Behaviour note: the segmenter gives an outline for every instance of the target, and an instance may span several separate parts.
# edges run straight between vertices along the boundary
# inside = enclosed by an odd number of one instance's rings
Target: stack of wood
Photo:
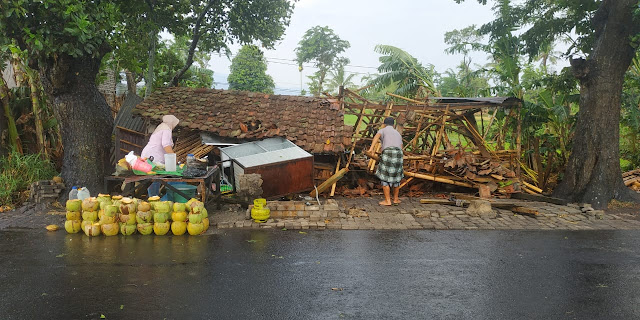
[[[187,130],[183,130],[179,134],[174,147],[174,151],[176,154],[177,161],[186,162],[186,158],[187,154],[194,154],[195,157],[200,158],[205,156],[216,147],[208,145],[203,144],[199,132],[195,131]]]
[[[638,192],[640,192],[640,169],[636,169],[623,173],[622,175],[625,186],[626,186]]]
[[[30,191],[29,202],[36,203],[50,203],[55,202],[59,198],[62,191],[65,190],[65,185],[62,183],[57,183],[51,180],[45,180],[32,183],[29,190]]]

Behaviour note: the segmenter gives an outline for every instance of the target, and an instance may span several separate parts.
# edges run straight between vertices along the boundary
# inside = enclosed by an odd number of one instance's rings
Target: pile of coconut
[[[148,202],[138,199],[119,196],[111,196],[107,194],[101,194],[96,197],[87,198],[83,200],[69,200],[66,204],[67,211],[66,215],[65,228],[68,233],[77,233],[81,230],[88,236],[98,236],[102,234],[109,236],[113,236],[119,233],[123,235],[131,235],[137,232],[143,235],[148,235],[152,233],[159,235],[164,235],[170,231],[175,235],[183,235],[186,231],[191,235],[198,235],[206,231],[209,226],[208,214],[203,203],[195,199],[191,199],[186,203],[174,203],[170,201],[160,201],[160,197],[149,197]]]

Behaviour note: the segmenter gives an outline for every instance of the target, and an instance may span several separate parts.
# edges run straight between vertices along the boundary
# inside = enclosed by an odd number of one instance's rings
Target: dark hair
[[[393,117],[388,117],[384,119],[384,124],[389,126],[393,126],[395,123],[395,121]]]

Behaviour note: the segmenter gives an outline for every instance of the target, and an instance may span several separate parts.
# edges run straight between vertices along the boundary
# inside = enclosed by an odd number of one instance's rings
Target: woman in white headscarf
[[[177,125],[179,121],[174,115],[164,115],[162,124],[159,124],[150,137],[149,141],[142,151],[141,156],[145,158],[153,157],[153,161],[157,163],[164,164],[164,154],[169,153],[174,153],[173,148],[172,131]]]
[[[172,130],[176,127],[179,121],[174,115],[164,115],[162,123],[158,125],[150,137],[148,144],[144,148],[141,153],[141,156],[145,158],[153,157],[153,162],[164,164],[164,155],[167,153],[174,153],[173,148]],[[160,191],[161,184],[158,182],[153,182],[148,189],[148,196],[158,196]]]

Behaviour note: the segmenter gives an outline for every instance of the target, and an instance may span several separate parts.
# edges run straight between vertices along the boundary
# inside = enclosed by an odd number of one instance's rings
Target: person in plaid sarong
[[[398,196],[400,182],[404,176],[403,171],[403,153],[402,148],[403,144],[401,134],[393,127],[396,121],[391,117],[385,118],[383,126],[374,137],[369,153],[375,152],[374,148],[380,140],[382,151],[376,173],[376,175],[381,181],[385,198],[384,201],[378,203],[384,206],[396,205],[400,203]],[[391,200],[391,188],[393,188],[393,203]]]

